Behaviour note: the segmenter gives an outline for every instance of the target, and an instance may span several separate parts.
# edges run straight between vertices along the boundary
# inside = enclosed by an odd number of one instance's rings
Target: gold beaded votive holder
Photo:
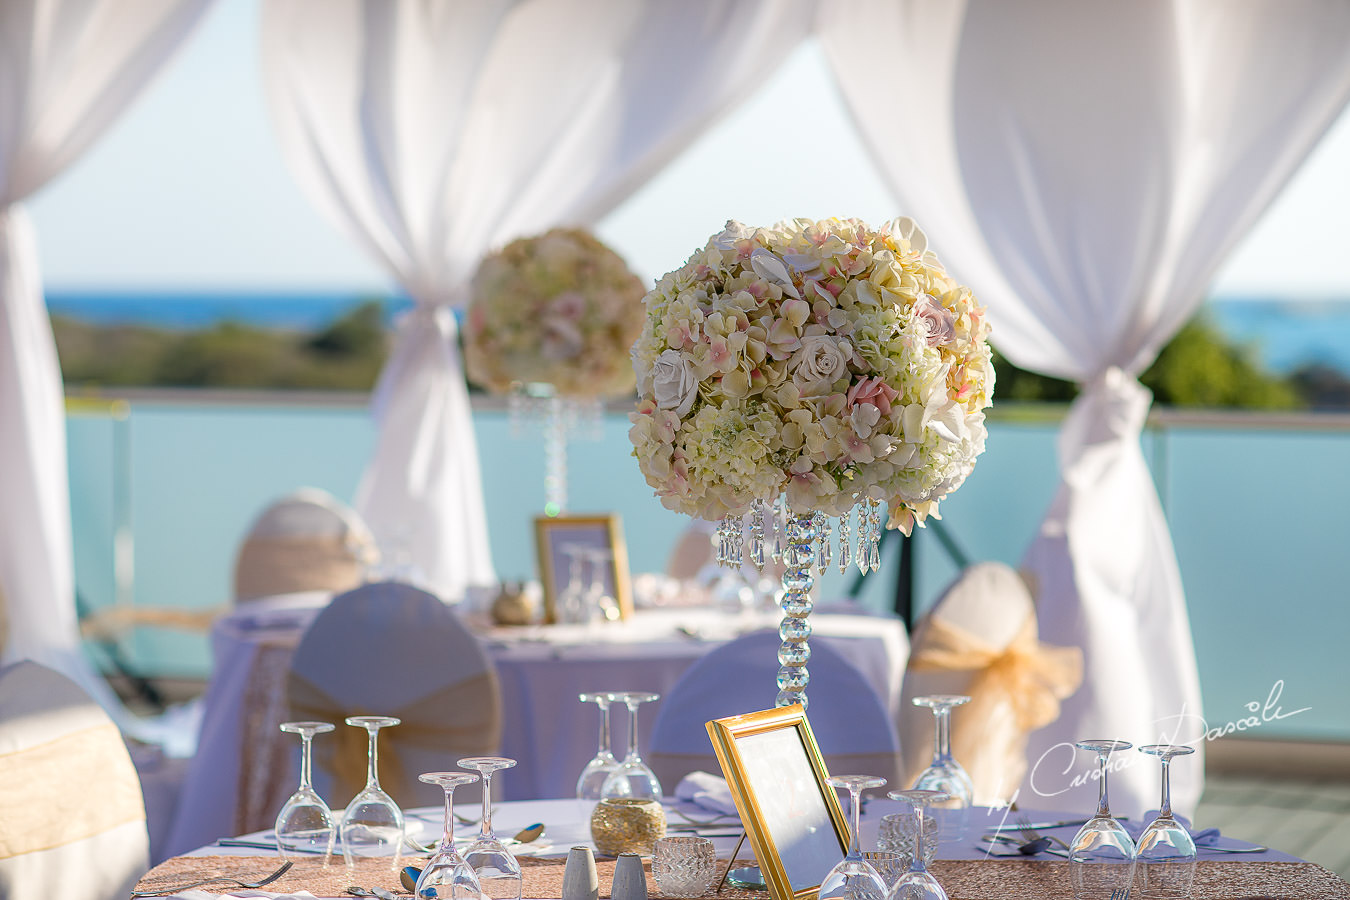
[[[666,824],[665,813],[659,801],[650,799],[628,798],[605,798],[597,803],[590,820],[591,836],[598,851],[604,856],[615,856],[624,852],[632,852],[651,856],[656,841],[665,836]]]

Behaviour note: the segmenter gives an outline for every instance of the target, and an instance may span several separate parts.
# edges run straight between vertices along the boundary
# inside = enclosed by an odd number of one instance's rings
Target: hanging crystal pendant
[[[749,550],[751,562],[757,570],[762,570],[765,564],[765,535],[764,510],[762,501],[756,499],[752,504],[750,516],[750,543]]]
[[[785,556],[787,568],[783,575],[784,595],[780,604],[784,614],[779,630],[781,643],[778,657],[780,664],[777,680],[779,691],[774,704],[779,707],[800,703],[805,710],[807,704],[806,689],[809,679],[807,664],[810,657],[809,640],[812,630],[808,618],[813,606],[810,592],[814,583],[813,568],[814,559],[813,545],[817,537],[814,526],[814,515],[808,514],[793,514],[788,520],[786,529],[787,545]]]
[[[864,575],[871,571],[869,547],[870,547],[870,520],[869,516],[871,500],[866,498],[857,506],[858,523],[857,536],[857,564],[860,571]]]
[[[828,518],[823,512],[816,511],[813,516],[813,524],[816,534],[814,549],[815,564],[818,576],[824,577],[831,562],[831,533]]]
[[[728,567],[738,568],[742,565],[744,558],[743,554],[744,540],[744,521],[742,516],[735,516],[728,519],[731,523],[729,536],[730,542]]]
[[[870,568],[875,571],[880,569],[880,557],[879,544],[881,537],[881,531],[880,510],[883,504],[879,501],[871,501],[869,505],[869,537],[868,548]]]
[[[850,537],[850,518],[852,512],[839,517],[839,570],[841,574],[845,574],[852,560]]]

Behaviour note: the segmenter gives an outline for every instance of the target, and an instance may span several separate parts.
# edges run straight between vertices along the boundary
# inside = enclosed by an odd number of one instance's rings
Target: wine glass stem
[[[480,825],[480,840],[491,840],[493,836],[491,817],[492,810],[491,805],[491,788],[492,770],[482,771],[482,811]]]
[[[378,727],[368,728],[369,738],[367,788],[379,789],[379,784],[377,771],[378,759],[377,743]]]
[[[1159,816],[1170,818],[1172,814],[1170,798],[1170,760],[1165,756],[1160,758],[1162,766],[1161,793]]]
[[[449,851],[453,849],[454,841],[454,822],[453,801],[454,785],[447,785],[443,787],[445,808],[441,851]]]
[[[610,707],[608,702],[600,701],[599,747],[597,755],[601,755],[608,753],[612,756],[610,728],[610,718],[609,711]]]
[[[913,858],[910,872],[926,872],[923,856],[924,830],[924,817],[925,809],[923,804],[915,803],[913,806],[916,817]]]
[[[638,747],[638,729],[637,704],[629,702],[627,705],[629,713],[629,733],[628,750],[625,758],[630,761],[637,761],[640,759]]]
[[[934,762],[943,762],[950,756],[950,748],[949,709],[945,707],[936,707],[933,709],[935,720]]]
[[[859,825],[860,790],[854,786],[850,786],[850,808],[851,820],[850,841],[847,855],[851,858],[860,856]]]
[[[300,790],[311,790],[312,786],[311,779],[312,775],[311,764],[311,746],[312,736],[308,734],[302,734],[302,754],[300,778]]]
[[[1100,772],[1099,787],[1099,802],[1096,816],[1100,818],[1110,817],[1107,784],[1109,751],[1099,754],[1099,768]]]

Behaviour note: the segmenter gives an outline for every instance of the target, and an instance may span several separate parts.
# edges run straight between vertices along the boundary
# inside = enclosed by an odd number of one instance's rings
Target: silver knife
[[[1038,830],[1062,827],[1080,826],[1086,823],[1090,819],[1079,819],[1050,822],[1021,824],[1011,822],[987,826],[986,830],[995,832],[1002,831],[1019,831]]]

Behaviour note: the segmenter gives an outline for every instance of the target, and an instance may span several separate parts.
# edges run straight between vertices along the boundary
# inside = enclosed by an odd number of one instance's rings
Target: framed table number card
[[[847,852],[848,830],[835,790],[825,780],[829,776],[801,705],[794,705],[707,722],[706,726],[725,777],[773,900],[807,900],[815,896],[822,881]]]
[[[621,520],[617,512],[603,515],[581,516],[536,517],[534,521],[540,580],[543,589],[545,621],[551,624],[561,620],[559,606],[571,577],[574,556],[580,560],[578,574],[582,588],[587,589],[598,579],[601,594],[623,620],[632,616],[631,578]]]

